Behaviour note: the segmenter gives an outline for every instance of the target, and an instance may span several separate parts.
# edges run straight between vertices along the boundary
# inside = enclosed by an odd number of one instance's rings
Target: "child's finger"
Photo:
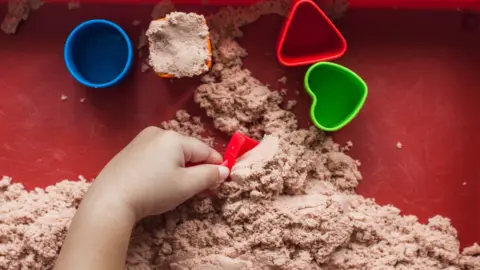
[[[188,198],[192,197],[199,193],[219,184],[224,181],[228,176],[230,172],[227,167],[216,165],[211,165],[205,164],[203,165],[199,165],[183,169],[183,175],[181,180],[179,184],[181,185],[181,189]]]
[[[194,138],[188,137],[183,137],[180,141],[182,147],[185,163],[199,163],[216,164],[220,164],[223,160],[222,156],[216,151],[206,144],[199,140]]]

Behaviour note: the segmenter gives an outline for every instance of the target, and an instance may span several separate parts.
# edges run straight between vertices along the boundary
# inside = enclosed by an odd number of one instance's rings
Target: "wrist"
[[[56,269],[123,269],[129,241],[136,220],[134,212],[121,200],[110,195],[102,193],[100,188],[95,188],[93,184],[80,205],[78,210],[71,223],[58,260]]]
[[[137,220],[136,214],[134,210],[125,200],[118,196],[115,196],[114,193],[108,192],[103,192],[94,185],[93,184],[82,201],[80,206],[79,211],[86,212],[85,214],[94,218],[98,219],[105,220],[105,222],[121,222],[124,224],[129,224],[133,227]]]

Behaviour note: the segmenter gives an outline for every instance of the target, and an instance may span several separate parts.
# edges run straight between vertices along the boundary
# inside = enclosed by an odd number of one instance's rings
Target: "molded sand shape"
[[[201,15],[193,13],[172,12],[165,17],[151,22],[146,34],[149,40],[150,64],[158,75],[163,78],[184,77],[190,77],[201,74],[209,70],[212,64],[212,52],[208,28],[205,18]]]
[[[328,62],[321,62],[313,65],[309,68],[305,76],[304,84],[307,91],[313,99],[312,105],[310,111],[311,118],[315,125],[319,128],[326,131],[335,131],[340,129],[350,122],[358,113],[364,104],[368,93],[368,89],[366,83],[356,74],[347,68],[340,65]]]

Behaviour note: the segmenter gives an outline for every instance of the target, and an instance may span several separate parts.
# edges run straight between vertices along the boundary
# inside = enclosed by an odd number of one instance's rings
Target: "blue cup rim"
[[[115,23],[108,20],[102,19],[93,19],[84,22],[75,27],[75,28],[69,35],[66,41],[64,48],[64,59],[69,73],[73,76],[75,80],[88,87],[97,88],[103,88],[111,86],[117,83],[125,77],[131,66],[133,57],[132,44],[128,36],[125,32],[120,26]],[[93,24],[103,24],[112,27],[121,34],[127,44],[128,50],[127,61],[122,72],[113,79],[106,83],[98,84],[92,83],[86,80],[72,68],[73,65],[70,58],[68,55],[71,49],[72,45],[73,39],[78,33],[82,29]]]

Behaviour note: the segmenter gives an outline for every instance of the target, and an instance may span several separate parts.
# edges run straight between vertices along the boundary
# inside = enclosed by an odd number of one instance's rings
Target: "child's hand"
[[[205,144],[193,138],[186,137],[174,132],[151,127],[144,130],[114,158],[105,167],[94,182],[84,197],[72,221],[65,241],[55,267],[56,270],[97,269],[124,269],[125,258],[132,229],[136,221],[146,216],[159,214],[172,209],[196,194],[213,186],[225,180],[229,173],[228,168],[214,164],[219,164],[223,161],[220,154]],[[200,163],[205,164],[185,168],[186,163]]]
[[[137,220],[149,215],[160,214],[172,209],[200,192],[216,185],[225,180],[229,173],[228,168],[214,164],[219,164],[223,161],[221,155],[204,143],[196,139],[184,136],[172,131],[166,131],[152,126],[142,131],[137,137],[109,162],[99,175],[86,196],[102,196],[108,199],[123,203],[133,211]],[[200,165],[185,167],[187,163]]]

